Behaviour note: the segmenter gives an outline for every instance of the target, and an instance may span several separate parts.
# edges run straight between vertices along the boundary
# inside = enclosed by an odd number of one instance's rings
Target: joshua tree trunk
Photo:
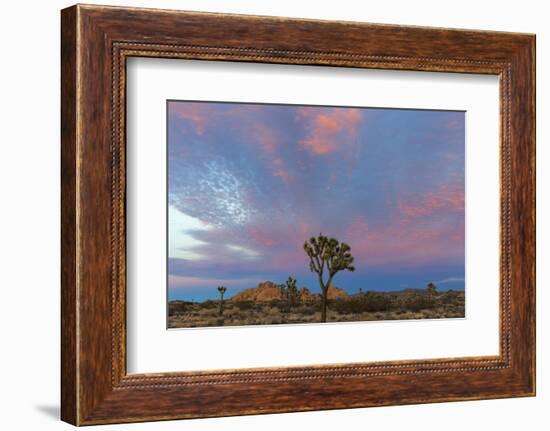
[[[219,316],[222,316],[223,314],[223,304],[224,306],[223,301],[224,303],[223,297],[223,293],[221,293],[221,296],[219,306]]]
[[[319,281],[322,293],[321,315],[321,323],[326,323],[327,314],[328,296],[328,290],[331,284],[332,278],[333,277],[329,277],[329,279],[326,284],[324,283],[323,282],[322,277],[319,277]]]
[[[321,322],[324,323],[326,322],[327,302],[327,297],[328,289],[323,286],[322,289],[322,297],[321,316]]]
[[[223,286],[219,286],[218,289],[217,289],[220,295],[219,310],[219,316],[221,317],[223,315],[224,295],[227,289]]]

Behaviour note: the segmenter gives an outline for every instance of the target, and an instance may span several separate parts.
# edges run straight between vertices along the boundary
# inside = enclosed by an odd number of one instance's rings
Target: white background
[[[0,19],[3,45],[0,87],[1,115],[0,138],[2,153],[0,160],[0,179],[2,198],[0,233],[1,266],[0,277],[3,295],[0,304],[2,339],[0,396],[2,404],[1,427],[10,430],[29,429],[52,430],[71,428],[57,420],[59,405],[59,67],[59,10],[70,2],[54,1],[4,2]],[[350,0],[316,2],[289,0],[242,1],[228,0],[167,1],[139,0],[112,2],[105,0],[101,3],[183,9],[365,21],[387,23],[532,32],[537,32],[538,200],[538,292],[537,296],[538,326],[538,397],[531,398],[288,414],[99,427],[95,429],[194,430],[257,430],[304,429],[327,430],[400,429],[429,431],[489,428],[501,430],[546,430],[550,421],[549,320],[550,299],[545,289],[550,281],[550,270],[542,264],[550,261],[550,230],[544,220],[550,220],[550,171],[542,168],[550,164],[548,142],[550,109],[549,76],[550,31],[545,2],[535,0],[482,2],[471,0],[449,3],[438,1],[409,1],[361,2]]]
[[[214,62],[143,58],[130,60],[128,64],[128,119],[127,165],[128,173],[127,265],[128,275],[128,372],[132,373],[339,363],[474,356],[497,356],[499,344],[499,225],[494,221],[499,219],[499,81],[497,76],[318,67]],[[165,305],[166,259],[166,99],[313,104],[318,105],[388,107],[466,110],[466,318],[433,320],[262,326],[166,330]]]

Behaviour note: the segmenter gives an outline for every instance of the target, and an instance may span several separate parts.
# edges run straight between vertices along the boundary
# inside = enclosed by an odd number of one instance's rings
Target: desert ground
[[[279,287],[272,282],[262,282],[258,287],[244,290],[227,299],[196,302],[177,300],[170,301],[168,305],[168,328],[176,328],[284,324],[319,323],[321,314],[321,295],[302,288],[292,301],[285,298]],[[450,318],[463,318],[465,314],[465,295],[463,291],[430,292],[424,289],[408,289],[397,292],[374,292],[368,291],[350,294],[336,287],[330,287],[328,291],[328,301],[327,322],[343,322]]]

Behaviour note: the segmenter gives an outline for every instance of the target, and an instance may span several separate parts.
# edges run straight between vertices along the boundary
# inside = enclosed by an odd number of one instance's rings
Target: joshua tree
[[[282,283],[283,284],[278,284],[277,287],[279,288],[281,295],[281,299],[282,303],[280,304],[282,308],[280,309],[284,312],[288,312],[290,310],[290,306],[288,300],[288,292],[286,284]],[[286,299],[286,305],[284,302]]]
[[[322,294],[322,305],[321,322],[326,322],[327,299],[328,289],[336,273],[343,270],[354,271],[355,267],[353,265],[354,258],[351,254],[351,247],[345,243],[340,243],[337,239],[324,236],[321,234],[316,238],[313,237],[304,243],[303,247],[310,260],[310,271],[318,274],[318,279]],[[326,269],[328,277],[325,282],[325,269]]]
[[[427,286],[426,288],[429,295],[432,296],[432,297],[437,295],[437,287],[434,283],[430,282]]]
[[[296,279],[292,278],[293,277],[289,277],[285,283],[277,285],[281,293],[282,300],[286,302],[284,306],[284,311],[289,312],[291,308],[297,304],[299,299],[298,289],[296,285]]]
[[[219,310],[219,316],[222,316],[223,314],[224,295],[227,289],[223,286],[219,286],[217,289],[220,295]]]
[[[298,290],[296,284],[297,280],[291,277],[288,277],[285,287],[285,291],[289,307],[290,308],[296,305],[299,299],[298,294]]]

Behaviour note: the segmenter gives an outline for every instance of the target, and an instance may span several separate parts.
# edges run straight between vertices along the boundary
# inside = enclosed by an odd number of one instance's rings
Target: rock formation
[[[283,295],[278,285],[270,281],[265,281],[260,283],[256,286],[258,287],[246,289],[234,295],[228,300],[232,302],[249,301],[260,301],[283,300]],[[321,297],[319,293],[313,293],[307,288],[303,287],[298,290],[299,297],[301,302],[307,302],[320,299]],[[329,288],[327,293],[328,299],[342,299],[350,296],[342,289],[331,285]]]
[[[249,288],[237,293],[230,298],[230,301],[234,302],[245,301],[266,301],[277,300],[282,299],[282,293],[279,287],[274,283],[269,281],[265,281],[258,284],[257,288]]]

